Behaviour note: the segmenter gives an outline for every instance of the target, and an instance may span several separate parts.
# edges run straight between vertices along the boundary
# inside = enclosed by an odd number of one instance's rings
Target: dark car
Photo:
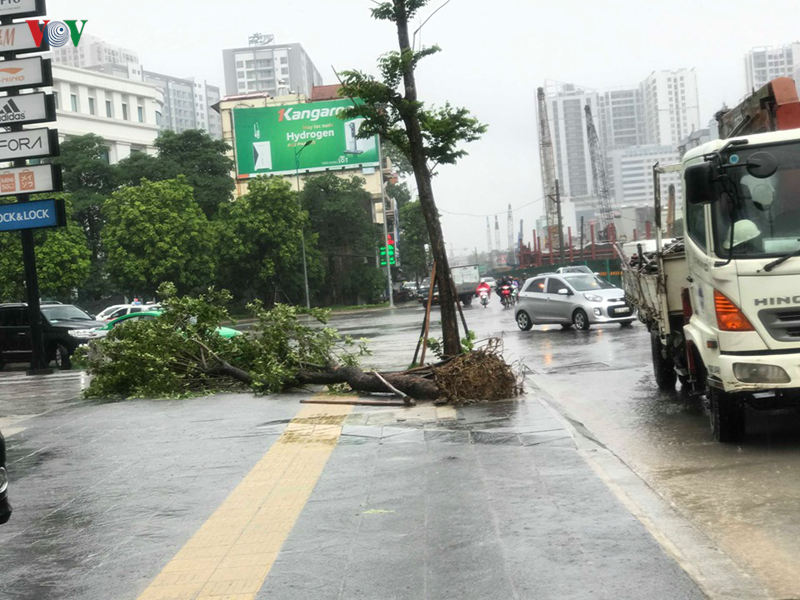
[[[8,500],[8,477],[6,467],[6,452],[4,439],[2,433],[0,433],[0,524],[3,524],[7,522],[11,516],[12,510],[11,506]]]
[[[67,304],[48,304],[40,306],[43,334],[46,358],[48,362],[55,361],[58,368],[65,370],[71,368],[71,356],[79,346],[89,341],[92,329],[104,325],[92,316],[76,306]],[[32,347],[27,305],[23,303],[0,304],[0,369],[8,363],[21,363],[30,362],[32,357]]]

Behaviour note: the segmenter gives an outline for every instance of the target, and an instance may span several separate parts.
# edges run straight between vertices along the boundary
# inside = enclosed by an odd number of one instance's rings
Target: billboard
[[[267,107],[233,109],[233,114],[237,175],[240,180],[263,174],[282,175],[295,174],[297,167],[301,172],[368,167],[377,167],[379,163],[378,144],[377,136],[366,139],[358,139],[356,135],[363,119],[359,118],[343,120],[338,115],[353,102],[348,99]]]
[[[64,201],[60,199],[51,199],[28,202],[0,205],[0,231],[6,231],[63,226],[66,224]]]

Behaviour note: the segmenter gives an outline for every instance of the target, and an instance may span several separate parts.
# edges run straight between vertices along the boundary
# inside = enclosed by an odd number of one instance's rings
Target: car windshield
[[[717,202],[711,205],[715,254],[721,258],[728,258],[733,232],[733,256],[743,258],[774,257],[800,250],[800,151],[800,144],[792,143],[767,147],[737,148],[723,157],[723,164],[745,164],[753,152],[769,152],[778,162],[777,172],[768,178],[760,179],[749,174],[746,168],[731,168],[726,170],[736,192],[736,200],[728,193],[722,193]]]
[[[613,289],[615,286],[593,275],[586,275],[571,275],[563,278],[577,291],[582,292],[603,289]]]
[[[71,305],[50,305],[41,307],[41,312],[50,323],[69,321],[93,321],[92,317],[81,309]]]

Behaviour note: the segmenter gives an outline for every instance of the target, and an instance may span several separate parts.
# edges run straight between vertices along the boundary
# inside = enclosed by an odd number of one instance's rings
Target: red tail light
[[[718,290],[714,290],[714,300],[718,326],[721,331],[754,331],[754,327],[738,307],[728,298]]]

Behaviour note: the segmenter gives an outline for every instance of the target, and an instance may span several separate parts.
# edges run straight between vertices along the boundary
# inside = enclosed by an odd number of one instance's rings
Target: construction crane
[[[543,190],[547,222],[548,236],[551,246],[550,251],[557,245],[561,246],[561,234],[559,230],[558,205],[553,147],[549,124],[545,92],[543,86],[537,89],[538,107],[540,155]]]
[[[492,251],[491,227],[490,223],[490,219],[487,215],[486,219],[487,233],[487,248],[490,255],[491,255]]]
[[[497,214],[495,216],[495,236],[496,248],[498,252],[501,252],[501,241],[499,223]]]
[[[508,243],[508,248],[509,252],[514,252],[514,228],[512,208],[511,204],[509,202],[508,209],[507,223]]]
[[[599,199],[600,206],[599,217],[601,231],[599,236],[601,240],[607,240],[611,237],[610,230],[614,225],[614,217],[612,208],[604,159],[600,147],[599,139],[594,123],[590,105],[586,104],[585,110],[588,138],[592,168],[594,189]]]

